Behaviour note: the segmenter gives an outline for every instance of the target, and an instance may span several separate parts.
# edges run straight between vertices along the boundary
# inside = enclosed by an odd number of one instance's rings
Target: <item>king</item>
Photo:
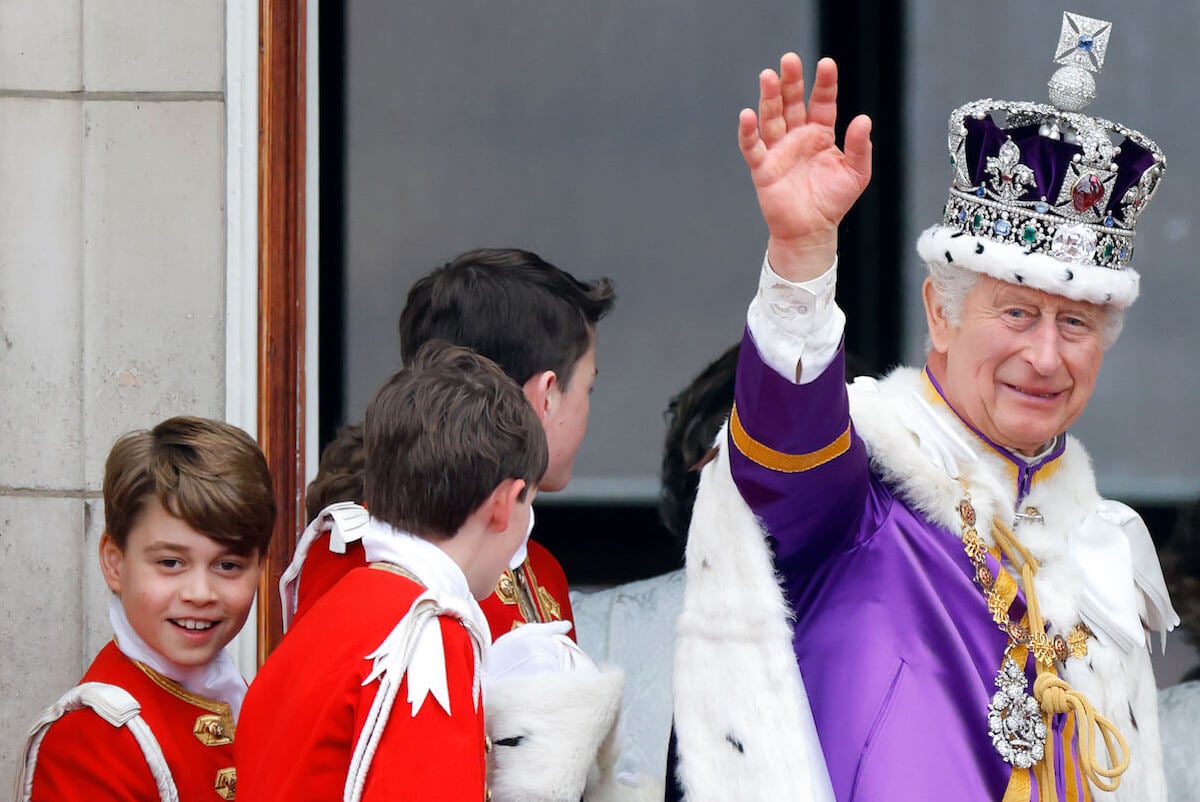
[[[674,668],[679,775],[686,799],[934,800],[1020,802],[1166,799],[1153,677],[1147,646],[1177,623],[1147,529],[1133,509],[1099,495],[1088,454],[1068,430],[1088,404],[1104,357],[1138,293],[1139,275],[1131,265],[1135,226],[1165,171],[1165,158],[1155,142],[1130,128],[1085,114],[1108,43],[1110,23],[1067,14],[1048,103],[977,101],[955,109],[947,132],[954,175],[943,220],[922,234],[916,246],[929,271],[922,290],[930,343],[923,368],[898,368],[881,380],[843,381],[844,315],[834,301],[838,224],[869,183],[872,166],[869,118],[850,121],[842,148],[835,143],[837,69],[822,59],[807,101],[800,59],[792,53],[761,74],[758,111],[742,110],[737,136],[770,237],[740,351],[734,410],[703,473],[687,550],[687,587]]]

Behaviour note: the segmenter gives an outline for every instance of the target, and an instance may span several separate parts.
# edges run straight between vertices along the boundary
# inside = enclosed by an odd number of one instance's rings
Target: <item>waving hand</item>
[[[869,183],[871,172],[871,120],[861,114],[848,125],[843,150],[837,147],[834,130],[837,113],[837,67],[832,59],[823,59],[817,64],[815,82],[806,107],[801,61],[795,53],[782,56],[779,73],[765,69],[760,75],[759,113],[744,108],[739,117],[739,147],[750,170],[761,212],[771,234],[767,253],[774,271],[795,282],[817,277],[832,264],[837,248],[837,226]]]

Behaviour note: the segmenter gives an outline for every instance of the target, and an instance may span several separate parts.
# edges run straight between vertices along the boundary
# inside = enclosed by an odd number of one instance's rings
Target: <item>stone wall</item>
[[[33,717],[74,683],[108,637],[107,595],[94,555],[104,521],[100,489],[106,454],[116,436],[181,412],[222,417],[225,403],[225,4],[208,0],[16,0],[0,4],[0,352],[0,652],[0,788],[9,788],[23,735]]]

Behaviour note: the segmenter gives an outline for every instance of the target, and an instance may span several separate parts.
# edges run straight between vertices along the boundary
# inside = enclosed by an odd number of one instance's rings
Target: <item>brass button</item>
[[[219,770],[214,783],[214,789],[217,795],[222,799],[227,801],[236,799],[236,770],[233,766]]]
[[[194,722],[193,733],[198,740],[206,746],[221,746],[233,743],[232,728],[220,714],[205,714],[198,717]]]
[[[493,743],[490,735],[485,735],[485,753],[489,753],[492,751]]]

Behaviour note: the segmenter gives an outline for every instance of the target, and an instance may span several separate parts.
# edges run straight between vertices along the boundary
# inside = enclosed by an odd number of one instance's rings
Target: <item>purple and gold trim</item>
[[[848,424],[843,432],[835,440],[824,447],[813,452],[798,454],[790,454],[773,449],[756,440],[748,434],[742,425],[735,405],[731,413],[729,428],[731,439],[738,451],[756,464],[767,469],[783,473],[798,473],[814,469],[835,459],[848,451],[851,443],[851,426]]]

